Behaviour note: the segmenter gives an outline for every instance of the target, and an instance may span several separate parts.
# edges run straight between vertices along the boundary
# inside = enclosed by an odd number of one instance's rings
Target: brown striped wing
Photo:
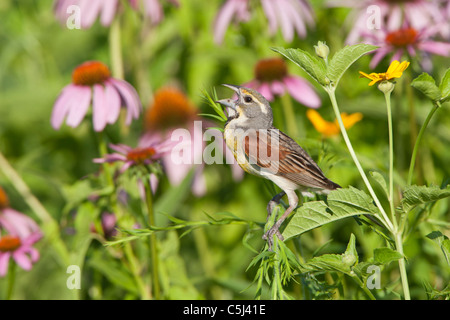
[[[335,189],[339,186],[325,177],[322,171],[314,161],[295,141],[285,134],[277,129],[273,129],[249,130],[244,140],[244,151],[250,163],[256,164],[269,172],[286,178],[302,186],[314,188],[327,189]]]

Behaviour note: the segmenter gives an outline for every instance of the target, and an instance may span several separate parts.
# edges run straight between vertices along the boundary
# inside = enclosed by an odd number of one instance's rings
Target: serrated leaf
[[[326,68],[324,62],[320,60],[306,51],[299,49],[276,47],[277,48],[272,48],[272,50],[281,54],[292,61],[300,67],[314,79],[320,84],[324,86],[328,84],[328,82],[326,79]]]
[[[330,61],[328,66],[328,70],[327,75],[330,80],[334,82],[334,86],[336,86],[342,76],[349,67],[357,60],[362,56],[378,48],[377,46],[365,44],[357,44],[344,47],[336,52]]]
[[[404,212],[408,213],[417,206],[424,203],[433,202],[450,196],[450,188],[448,187],[445,189],[441,189],[436,186],[427,187],[429,186],[420,186],[414,185],[412,186],[407,186],[403,193],[403,197],[401,201],[401,205]]]
[[[328,205],[333,212],[333,213],[346,214],[377,214],[379,209],[374,205],[372,199],[369,195],[362,191],[351,186],[348,188],[343,188],[337,189],[333,191],[329,194],[327,199]]]
[[[346,250],[343,254],[326,254],[310,259],[306,264],[301,267],[312,270],[331,271],[336,271],[345,273],[349,273],[352,267],[358,263],[358,256],[356,251],[355,242],[355,237],[352,233],[350,240]]]
[[[376,263],[383,264],[381,265],[387,264],[393,261],[396,261],[404,257],[401,253],[400,253],[387,247],[381,247],[383,248],[378,248],[374,249],[374,262]]]
[[[428,74],[424,72],[416,78],[411,82],[411,86],[422,92],[423,94],[433,101],[438,101],[441,97],[441,91],[437,86],[434,79]]]
[[[371,198],[363,192],[355,188],[351,187],[350,189],[338,189],[331,192],[328,196],[328,205],[323,201],[313,201],[304,203],[295,213],[287,225],[282,233],[285,239],[300,235],[305,232],[321,226],[325,224],[349,217],[362,214],[372,214],[377,213],[377,209],[371,202]]]
[[[450,69],[449,67],[441,80],[441,82],[439,88],[441,92],[441,99],[445,101],[446,100],[450,99]]]

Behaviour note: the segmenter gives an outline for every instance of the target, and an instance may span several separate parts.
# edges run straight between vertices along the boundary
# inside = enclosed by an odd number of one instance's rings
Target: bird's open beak
[[[236,101],[234,101],[231,99],[223,99],[216,101],[216,102],[226,107],[228,107],[234,110],[236,110]],[[234,85],[224,84],[222,85],[231,89],[237,93],[239,96],[239,88],[241,87]]]

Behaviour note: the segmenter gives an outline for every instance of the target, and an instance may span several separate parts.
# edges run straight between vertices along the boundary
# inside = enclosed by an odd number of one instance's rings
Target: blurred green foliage
[[[29,273],[18,268],[14,299],[137,299],[142,297],[135,280],[137,274],[147,287],[150,282],[148,259],[150,255],[146,237],[139,237],[129,245],[105,246],[103,237],[90,231],[92,224],[97,224],[101,208],[86,199],[92,193],[103,191],[94,175],[101,169],[91,160],[98,156],[97,140],[87,120],[75,129],[64,126],[57,132],[50,125],[50,116],[54,102],[62,88],[70,82],[73,68],[87,60],[98,60],[110,64],[108,30],[97,22],[88,30],[69,30],[57,21],[52,10],[52,1],[22,1],[6,0],[0,4],[0,149],[58,224],[59,232],[42,223],[45,236],[37,245],[42,257]],[[343,47],[347,31],[343,22],[349,10],[323,7],[323,1],[313,1],[316,17],[316,28],[308,31],[308,38],[286,43],[279,32],[270,38],[261,8],[256,9],[249,22],[228,28],[223,45],[214,44],[212,36],[213,21],[222,1],[182,1],[180,7],[164,6],[166,16],[160,25],[150,28],[135,11],[126,11],[121,20],[122,49],[126,80],[138,90],[145,109],[149,107],[154,91],[165,85],[176,83],[202,112],[212,113],[202,98],[202,91],[215,87],[220,98],[230,94],[218,85],[225,83],[241,84],[254,78],[253,67],[259,59],[276,56],[271,47],[301,48],[312,53],[317,40],[327,41],[332,53]],[[207,194],[199,199],[191,194],[189,180],[175,188],[163,177],[155,197],[156,224],[163,227],[173,225],[168,216],[188,221],[217,221],[196,226],[157,232],[160,256],[160,280],[165,299],[254,299],[257,286],[253,281],[259,269],[249,264],[264,245],[261,225],[265,223],[267,202],[273,195],[273,186],[247,174],[242,181],[233,181],[229,165],[206,166]],[[448,248],[441,244],[449,236],[450,218],[449,203],[447,199],[429,205],[409,219],[419,227],[405,239],[405,253],[412,297],[418,299],[448,297],[449,275]],[[359,60],[342,76],[337,94],[343,112],[362,112],[365,118],[348,132],[364,168],[387,173],[388,160],[386,112],[382,95],[359,78],[358,70],[368,70],[369,56]],[[346,252],[351,234],[360,261],[374,260],[375,249],[386,247],[385,239],[351,217],[310,231],[285,243],[298,254],[301,263],[323,254],[342,254]],[[405,78],[400,80],[393,96],[396,168],[395,177],[397,185],[404,185],[415,134],[432,106],[426,98],[408,85],[421,72],[414,63]],[[296,139],[319,164],[330,179],[342,185],[365,189],[341,138],[322,139],[305,117],[306,108],[295,102],[296,118],[302,133]],[[417,184],[445,186],[450,175],[450,117],[446,103],[431,121],[421,145],[415,178]],[[297,275],[283,289],[295,299],[368,299],[363,291],[348,277],[325,268],[323,272]],[[389,260],[382,268],[381,288],[371,291],[378,299],[397,299],[401,287],[397,265]],[[143,208],[133,178],[125,176],[121,183],[130,193],[129,206],[123,209],[121,220],[124,229],[130,229]],[[107,126],[106,135],[111,142],[135,145],[143,129],[142,120],[134,121],[127,134],[121,134],[119,125]],[[39,220],[10,182],[0,172],[0,184],[7,191],[13,207]],[[66,285],[68,261],[83,264],[81,291],[69,290]],[[436,80],[442,78],[448,60],[435,56],[432,75]],[[327,120],[334,120],[331,105],[323,91],[317,90],[323,102],[320,112]],[[55,239],[59,233],[71,256],[66,259]],[[133,250],[138,264],[134,270],[126,250]],[[310,78],[289,62],[289,72]],[[271,298],[267,285],[263,282],[261,298]],[[6,277],[0,280],[0,299],[5,291]],[[231,213],[233,218],[225,223],[216,223],[229,216],[224,213]],[[379,70],[386,70],[389,62],[385,60]],[[434,232],[440,232],[442,237],[429,237]],[[272,106],[280,109],[278,100]]]

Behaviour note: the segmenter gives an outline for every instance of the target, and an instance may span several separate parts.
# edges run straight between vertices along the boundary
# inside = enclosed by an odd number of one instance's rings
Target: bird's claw
[[[268,249],[269,251],[273,251],[272,246],[273,248],[273,238],[274,234],[276,234],[279,240],[284,241],[284,238],[280,232],[277,225],[274,225],[264,234],[262,238],[268,242]]]

